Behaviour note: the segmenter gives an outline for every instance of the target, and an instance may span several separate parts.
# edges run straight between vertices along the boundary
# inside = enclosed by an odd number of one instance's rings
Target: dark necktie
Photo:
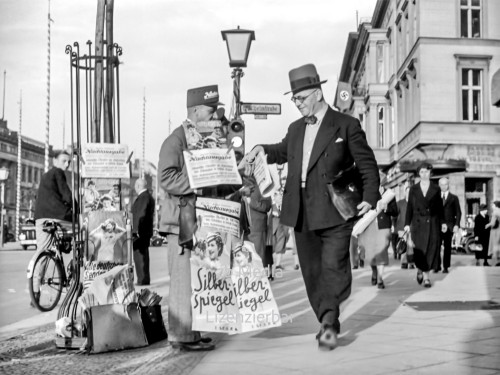
[[[442,197],[443,205],[445,205],[446,199],[446,194],[444,193],[443,192]]]
[[[304,117],[304,119],[306,124],[316,124],[317,122],[317,117],[313,115],[314,116]]]

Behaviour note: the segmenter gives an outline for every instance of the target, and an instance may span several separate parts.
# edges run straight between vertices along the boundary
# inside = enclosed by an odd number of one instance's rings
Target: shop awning
[[[407,173],[416,173],[418,166],[424,162],[429,163],[433,166],[433,172],[434,176],[439,175],[445,175],[450,173],[461,172],[466,170],[466,160],[448,159],[444,160],[442,159],[438,160],[426,159],[427,160],[422,160],[400,161],[400,171]]]

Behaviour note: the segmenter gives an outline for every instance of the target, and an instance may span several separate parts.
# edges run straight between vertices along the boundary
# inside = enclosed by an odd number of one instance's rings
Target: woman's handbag
[[[357,206],[361,203],[363,194],[362,189],[362,183],[361,176],[356,166],[354,165],[339,173],[332,181],[333,182],[327,184],[328,191],[333,204],[341,215],[346,221],[358,215],[358,211]]]
[[[407,240],[408,234],[406,233],[405,232],[401,238],[399,238],[399,239],[396,246],[396,250],[398,255],[401,255],[407,252],[408,246]]]
[[[483,250],[483,246],[479,243],[476,242],[469,245],[469,249],[472,251],[477,252],[479,252]]]
[[[179,235],[178,242],[179,246],[187,248],[192,250],[193,246],[193,236],[197,228],[196,221],[196,211],[195,207],[196,199],[196,194],[192,194],[184,195],[179,197],[179,206],[180,210],[179,217]]]

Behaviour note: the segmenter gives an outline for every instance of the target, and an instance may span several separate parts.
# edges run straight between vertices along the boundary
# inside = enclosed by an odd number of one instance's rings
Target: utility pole
[[[114,89],[113,62],[111,58],[114,46],[113,41],[113,18],[114,0],[98,0],[97,16],[96,23],[95,50],[96,61],[95,64],[95,83],[94,88],[95,92],[94,99],[94,117],[91,123],[91,142],[97,142],[114,143],[115,139],[113,123],[113,105]],[[101,117],[103,117],[102,128],[103,130],[101,138]]]
[[[20,224],[19,226],[20,218],[20,214],[21,192],[21,185],[22,163],[21,157],[22,153],[22,119],[22,90],[20,94],[19,109],[19,118],[18,141],[17,166],[17,184],[16,191],[17,189],[16,200],[16,215],[15,234],[15,238],[18,238],[20,231]]]
[[[146,113],[146,104],[145,89],[144,87],[143,102],[143,119],[142,140],[142,156],[141,167],[141,171],[140,175],[143,179],[145,175],[145,170],[144,172],[145,166],[145,141]]]
[[[48,2],[48,27],[47,50],[47,86],[46,109],[46,118],[45,141],[45,162],[44,169],[46,173],[49,169],[49,144],[50,122],[50,80],[51,66],[50,62],[51,56],[51,23],[52,21],[50,15],[50,0]]]
[[[5,95],[6,79],[6,70],[4,70],[4,78],[3,95],[3,105],[2,109],[3,107],[2,114],[2,120],[4,120],[5,106]]]

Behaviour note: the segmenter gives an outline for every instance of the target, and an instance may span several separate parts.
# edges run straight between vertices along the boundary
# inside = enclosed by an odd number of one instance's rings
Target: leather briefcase
[[[148,344],[142,323],[140,311],[136,303],[131,303],[127,305],[117,304],[100,305],[91,307],[85,310],[84,315],[87,328],[87,351],[91,353],[99,353],[147,346]]]
[[[161,311],[161,305],[154,305],[140,308],[142,321],[145,333],[147,338],[148,344],[151,344],[165,339],[168,337],[167,332],[165,328],[163,319]]]
[[[333,182],[327,184],[328,191],[333,204],[341,215],[346,221],[358,215],[358,211],[357,206],[361,203],[363,194],[362,189],[362,181],[361,176],[356,166],[354,165],[349,168],[339,173],[332,181]]]

